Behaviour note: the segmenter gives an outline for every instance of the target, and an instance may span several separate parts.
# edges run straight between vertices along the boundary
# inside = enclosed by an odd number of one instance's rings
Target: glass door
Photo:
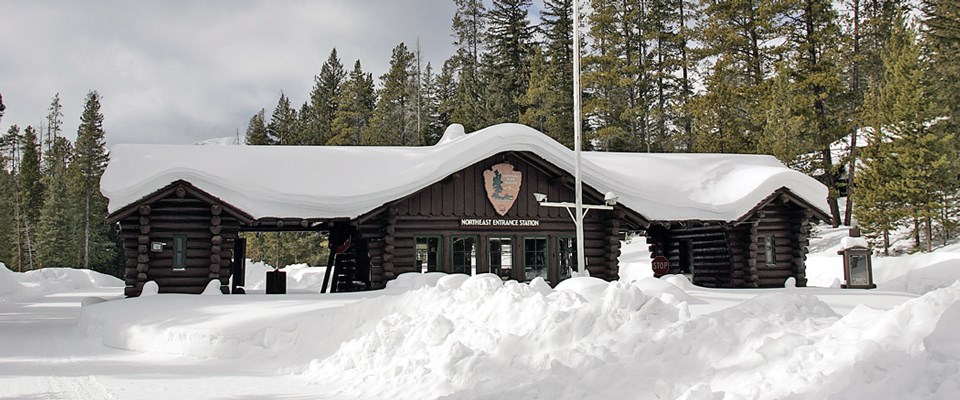
[[[488,251],[489,269],[490,273],[496,274],[504,281],[511,279],[513,270],[513,239],[510,237],[490,237],[488,240]]]
[[[548,243],[547,238],[541,237],[528,237],[523,239],[524,245],[524,277],[525,281],[530,281],[537,277],[542,277],[545,281],[549,282],[548,269],[549,264]]]

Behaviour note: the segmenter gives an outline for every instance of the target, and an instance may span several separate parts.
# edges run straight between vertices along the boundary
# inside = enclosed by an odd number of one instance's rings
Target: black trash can
[[[286,294],[286,272],[274,269],[276,270],[266,272],[266,294]]]

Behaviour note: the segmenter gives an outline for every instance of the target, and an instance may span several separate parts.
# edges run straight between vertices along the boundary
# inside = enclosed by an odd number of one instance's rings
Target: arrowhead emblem
[[[515,202],[519,193],[522,177],[522,173],[513,169],[515,167],[508,163],[501,163],[492,166],[491,169],[487,170],[483,173],[486,191],[489,199],[495,210],[500,216],[504,216],[510,209]]]

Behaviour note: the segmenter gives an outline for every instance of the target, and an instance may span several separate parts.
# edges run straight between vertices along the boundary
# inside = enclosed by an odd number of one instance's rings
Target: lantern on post
[[[866,240],[860,236],[859,228],[855,226],[850,229],[849,236],[841,239],[841,250],[837,253],[843,256],[844,275],[845,283],[840,287],[844,288],[871,289],[878,287],[873,281],[872,270],[871,250]]]

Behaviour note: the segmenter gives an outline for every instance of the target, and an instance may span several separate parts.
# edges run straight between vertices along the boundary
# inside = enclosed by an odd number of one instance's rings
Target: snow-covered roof
[[[459,124],[451,126],[437,145],[421,147],[319,146],[215,146],[122,144],[111,147],[111,159],[101,181],[101,191],[110,200],[108,209],[111,214],[178,180],[184,180],[254,217],[353,218],[440,181],[454,172],[504,151],[528,151],[572,174],[574,170],[573,152],[549,137],[527,126],[516,124],[500,124],[467,134]],[[651,154],[583,152],[582,175],[584,183],[602,193],[612,191],[620,197],[620,203],[651,220],[737,220],[773,192],[783,187],[826,213],[826,188],[814,179],[788,168],[771,156],[712,154]]]

